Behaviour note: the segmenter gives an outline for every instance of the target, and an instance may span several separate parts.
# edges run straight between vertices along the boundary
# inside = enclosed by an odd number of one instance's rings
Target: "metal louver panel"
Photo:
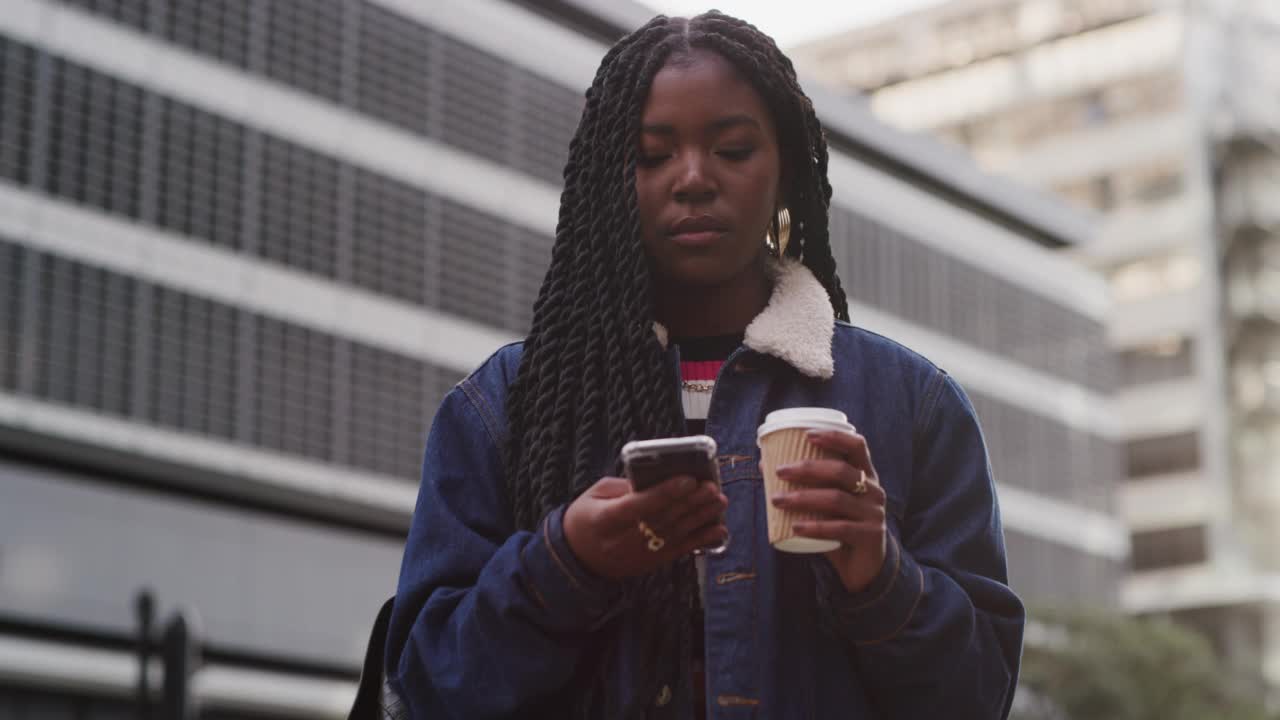
[[[187,433],[236,442],[326,462],[338,462],[416,481],[424,433],[440,400],[460,378],[459,373],[411,358],[247,311],[192,294],[157,285],[0,239],[0,272],[9,281],[0,285],[0,390]],[[349,359],[339,364],[339,349]]]
[[[1079,315],[1043,297],[1028,294],[1011,283],[959,259],[927,249],[917,240],[875,221],[842,208],[832,208],[831,241],[846,291],[856,300],[883,309],[913,323],[949,334],[975,346],[988,349],[1034,368],[1105,392],[1115,386],[1116,370],[1101,323]]]
[[[269,78],[336,102],[342,101],[343,15],[343,2],[339,0],[269,0],[268,7],[268,26],[265,34],[271,40],[266,46],[266,73]]]

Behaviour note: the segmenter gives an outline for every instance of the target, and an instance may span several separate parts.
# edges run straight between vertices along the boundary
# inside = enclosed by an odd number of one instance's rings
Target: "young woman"
[[[445,398],[431,429],[417,508],[408,540],[386,648],[389,682],[416,718],[642,717],[861,718],[1003,718],[1016,685],[1024,612],[1007,583],[1002,532],[984,445],[971,405],[955,382],[928,361],[891,341],[851,326],[828,239],[827,147],[818,121],[788,59],[755,27],[713,11],[690,20],[658,17],[612,47],[599,66],[570,152],[553,255],[525,342],[503,348]],[[802,489],[774,502],[824,518],[795,527],[801,535],[839,540],[840,548],[822,555],[786,555],[769,546],[755,432],[769,410],[818,405],[844,411],[861,434],[814,437],[845,459],[801,463],[783,470]],[[618,476],[618,450],[626,441],[706,432],[718,441],[722,490],[678,476],[640,493]],[[696,563],[690,551],[728,538],[728,550]]]

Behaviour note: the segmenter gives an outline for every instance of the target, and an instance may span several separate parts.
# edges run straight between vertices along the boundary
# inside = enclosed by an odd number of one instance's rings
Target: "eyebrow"
[[[745,114],[736,114],[723,117],[711,123],[709,129],[718,132],[739,125],[749,125],[759,129],[762,125],[754,118]],[[670,135],[675,134],[675,127],[669,124],[644,124],[640,131],[647,134]]]

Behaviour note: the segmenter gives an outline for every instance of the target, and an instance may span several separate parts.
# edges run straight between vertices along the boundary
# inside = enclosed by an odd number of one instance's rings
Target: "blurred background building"
[[[1124,606],[1138,613],[1168,613],[1205,631],[1237,671],[1263,674],[1280,689],[1280,350],[1280,61],[1280,5],[1272,0],[958,0],[814,42],[791,53],[799,66],[830,85],[864,95],[878,117],[902,129],[930,132],[966,149],[989,171],[1044,189],[1105,217],[1096,237],[1065,252],[1107,275],[1115,305],[1107,333],[1120,357],[1118,412],[1126,447],[1127,479],[1120,488],[1119,505],[1132,533],[1132,570],[1123,587]]]
[[[342,717],[350,700],[369,625],[380,602],[392,592],[416,490],[424,434],[441,395],[494,349],[525,332],[556,222],[561,171],[589,82],[608,44],[652,14],[637,4],[588,0],[425,2],[410,0],[4,0],[0,31],[0,718],[125,717],[136,681],[134,593],[153,589],[162,618],[182,607],[198,618],[204,662],[192,680],[205,718]],[[1123,473],[1123,439],[1134,433],[1111,413],[1117,371],[1106,339],[1108,304],[1103,280],[1067,257],[1094,233],[1090,217],[1010,182],[981,174],[960,154],[875,122],[867,108],[809,85],[832,143],[832,237],[856,323],[886,333],[933,358],[964,382],[983,420],[1000,489],[1013,585],[1031,603],[1117,605],[1129,541],[1112,499]],[[1129,353],[1125,366],[1179,377],[1180,344],[1170,358]],[[1169,419],[1173,448],[1199,425]]]

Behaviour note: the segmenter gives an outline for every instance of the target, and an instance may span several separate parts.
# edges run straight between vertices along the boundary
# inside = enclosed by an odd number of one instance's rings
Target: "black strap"
[[[384,669],[385,643],[394,600],[394,596],[384,602],[376,617],[371,631],[357,692],[348,720],[383,720],[387,715],[382,696],[385,676]]]

